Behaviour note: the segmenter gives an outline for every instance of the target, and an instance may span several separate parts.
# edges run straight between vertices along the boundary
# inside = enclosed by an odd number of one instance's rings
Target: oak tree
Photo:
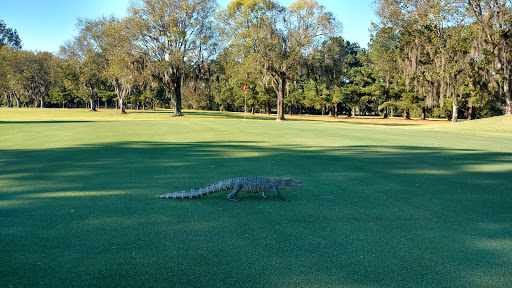
[[[182,101],[181,96],[182,82],[189,64],[194,63],[200,56],[203,47],[211,41],[212,31],[215,27],[212,22],[217,6],[216,0],[140,0],[132,3],[130,7],[130,16],[135,24],[131,27],[138,36],[134,40],[138,47],[140,55],[145,55],[148,61],[150,75],[164,87],[168,97],[172,94],[175,107],[174,116],[182,116]]]

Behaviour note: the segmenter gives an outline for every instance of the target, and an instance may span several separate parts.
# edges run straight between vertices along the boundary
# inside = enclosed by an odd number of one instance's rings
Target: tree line
[[[374,2],[380,22],[374,25],[370,48],[374,67],[384,81],[384,103],[380,106],[382,110],[391,107],[402,107],[407,114],[410,109],[421,109],[423,118],[427,110],[439,110],[454,121],[462,114],[469,119],[505,114],[512,115],[512,102],[510,86],[512,62],[512,0],[404,0],[400,1],[388,0],[375,0]]]
[[[285,114],[301,113],[339,115],[369,115],[414,117],[466,118],[471,119],[512,113],[511,89],[512,33],[511,0],[375,0],[373,4],[379,21],[373,24],[369,48],[365,49],[340,37],[342,24],[323,6],[312,0],[298,0],[286,8],[271,0],[234,0],[222,10],[214,0],[138,0],[130,4],[128,16],[122,18],[78,19],[78,35],[63,45],[57,54],[21,50],[21,41],[0,21],[2,39],[12,39],[0,43],[0,89],[3,104],[8,106],[61,107],[87,107],[94,111],[99,105],[116,106],[123,114],[127,108],[140,109],[173,108],[175,117],[182,115],[182,108],[234,111],[243,111],[246,99],[250,112],[277,113],[277,120],[285,120]]]

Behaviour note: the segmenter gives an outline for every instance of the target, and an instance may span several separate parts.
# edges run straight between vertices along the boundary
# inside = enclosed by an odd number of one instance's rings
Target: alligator
[[[169,193],[157,196],[159,198],[175,198],[186,199],[197,198],[221,191],[230,190],[234,191],[227,196],[227,200],[235,201],[239,201],[240,199],[235,198],[239,191],[243,190],[249,193],[256,193],[261,192],[266,199],[265,191],[273,191],[284,201],[288,202],[289,200],[284,197],[280,194],[279,189],[285,189],[297,186],[303,183],[300,181],[295,181],[290,178],[283,178],[271,179],[260,177],[241,177],[239,178],[233,178],[220,181],[201,188],[192,189]]]

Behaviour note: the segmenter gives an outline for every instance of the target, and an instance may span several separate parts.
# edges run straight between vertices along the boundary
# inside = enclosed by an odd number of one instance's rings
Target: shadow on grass
[[[223,112],[215,111],[193,110],[189,110],[184,112],[185,117],[188,115],[195,117],[210,117],[218,119],[218,118],[223,119],[240,120],[244,120],[244,112]],[[255,120],[276,121],[276,114],[266,115],[268,114],[259,114],[261,113],[254,114],[248,113],[245,115],[245,119],[250,120]]]
[[[445,122],[448,123],[448,121],[409,120],[405,120],[401,118],[385,119],[377,117],[372,118],[346,117],[342,116],[338,117],[332,117],[325,115],[321,116],[317,115],[316,116],[308,115],[292,115],[294,116],[285,115],[286,121],[293,122],[309,122],[314,121],[320,123],[338,123],[360,125],[387,126],[396,127],[424,125],[429,122],[434,123],[441,123]],[[185,117],[188,115],[199,118],[204,117],[210,117],[220,119],[245,120],[244,119],[244,113],[236,112],[223,112],[215,111],[193,110],[183,112]],[[276,121],[276,114],[272,114],[270,115],[258,113],[254,114],[246,113],[245,119],[249,120],[253,120]]]
[[[87,121],[79,120],[73,121],[67,120],[63,121],[59,120],[49,120],[45,121],[0,121],[0,124],[49,124],[56,123],[54,124],[67,123],[83,123],[94,122],[92,121]],[[98,121],[93,121],[96,122]]]
[[[237,286],[266,287],[332,286],[485,287],[505,287],[512,279],[508,269],[512,264],[512,224],[510,182],[512,153],[491,153],[482,151],[400,146],[362,146],[315,148],[293,145],[269,147],[256,142],[210,142],[188,143],[123,142],[70,148],[39,150],[0,150],[0,252],[2,256],[0,278],[1,286],[129,286],[216,287]],[[155,199],[155,195],[204,185],[219,180],[241,176],[292,177],[304,182],[303,186],[282,192],[292,203],[283,203],[273,194],[268,200],[252,194],[239,193],[240,203],[225,201],[228,191],[193,200]]]
[[[368,119],[360,118],[362,119],[352,118],[334,118],[337,119],[329,122],[332,123],[340,123],[356,125],[375,126],[403,127],[408,127],[412,126],[425,125],[427,120],[423,121],[415,120],[407,120],[399,119],[401,120],[391,119],[387,120],[382,118]],[[431,124],[440,123],[440,121],[431,121]]]

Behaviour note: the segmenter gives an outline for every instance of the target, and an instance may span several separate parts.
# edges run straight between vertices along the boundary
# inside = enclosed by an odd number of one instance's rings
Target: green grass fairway
[[[0,108],[0,287],[510,287],[512,274],[512,116],[452,124],[341,118],[337,120],[320,117],[290,117],[294,121],[276,122],[273,117],[253,116],[243,122],[243,115],[217,112],[185,111],[185,117],[171,118],[168,111],[141,111],[120,115],[112,110],[93,113],[84,110],[20,109]],[[287,204],[271,193],[267,199],[255,194],[239,193],[240,202],[227,201],[228,190],[197,199],[160,199],[153,196],[173,191],[204,186],[218,180],[239,176],[288,177],[303,181],[303,185],[281,193],[292,201]]]

